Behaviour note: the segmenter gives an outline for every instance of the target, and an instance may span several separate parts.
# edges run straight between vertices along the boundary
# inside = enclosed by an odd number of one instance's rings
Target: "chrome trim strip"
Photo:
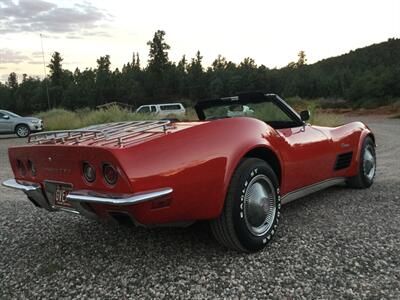
[[[137,193],[129,196],[117,196],[102,194],[98,194],[94,195],[89,191],[80,190],[71,192],[67,195],[66,199],[72,202],[82,202],[93,203],[114,205],[119,206],[123,206],[136,204],[155,199],[164,196],[170,195],[173,191],[173,189],[168,187],[160,189]]]
[[[56,208],[61,211],[67,212],[70,213],[77,215],[81,214],[79,211],[71,209],[60,207]]]
[[[288,193],[281,198],[281,202],[282,204],[286,204],[292,201],[303,197],[313,193],[324,189],[329,187],[343,183],[347,180],[343,177],[337,177],[329,179],[298,189]]]
[[[26,192],[32,192],[41,189],[40,185],[39,184],[27,183],[26,184],[17,182],[15,179],[9,179],[3,182],[2,181],[2,185],[9,188],[20,190]]]

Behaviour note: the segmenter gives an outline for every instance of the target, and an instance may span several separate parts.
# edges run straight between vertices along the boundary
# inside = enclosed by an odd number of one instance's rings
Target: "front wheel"
[[[367,136],[364,140],[360,153],[360,157],[358,169],[358,175],[348,178],[347,185],[352,188],[357,188],[362,189],[370,187],[373,183],[376,172],[376,159],[375,144],[371,137]]]
[[[28,126],[23,124],[17,126],[15,131],[18,137],[23,138],[27,137],[30,133],[30,130]]]
[[[218,219],[210,221],[210,225],[215,238],[223,245],[234,250],[249,252],[257,251],[263,249],[272,238],[276,231],[280,214],[280,206],[279,183],[277,177],[272,169],[265,161],[255,158],[245,158],[241,162],[234,173],[231,180],[222,213]]]

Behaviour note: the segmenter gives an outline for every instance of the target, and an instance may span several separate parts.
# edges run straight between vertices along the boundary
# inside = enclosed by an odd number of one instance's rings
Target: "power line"
[[[42,34],[40,34],[41,45],[42,53],[43,62],[44,74],[45,78],[44,79],[46,88],[48,104],[48,108],[49,110],[51,109],[49,93],[47,79],[46,69],[45,64],[45,59],[43,47]]]

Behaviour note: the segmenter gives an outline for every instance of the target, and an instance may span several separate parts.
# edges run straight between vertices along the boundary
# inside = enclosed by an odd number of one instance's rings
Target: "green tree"
[[[180,72],[185,73],[187,72],[187,62],[186,55],[183,55],[181,59],[178,63],[177,67]]]
[[[114,97],[113,89],[112,74],[110,68],[111,63],[109,55],[105,55],[97,59],[96,80],[96,98],[95,105],[106,103],[107,102],[116,100]]]
[[[298,54],[298,58],[297,62],[291,62],[286,66],[289,68],[298,68],[307,64],[307,60],[306,55],[304,51],[300,51]]]
[[[300,51],[298,54],[298,60],[296,64],[297,67],[300,67],[307,64],[307,60],[306,55],[304,51]]]
[[[50,105],[53,107],[57,107],[63,103],[64,99],[64,91],[66,87],[63,76],[62,62],[63,60],[59,52],[55,51],[53,54],[48,67],[50,70],[50,84],[49,89]]]
[[[16,73],[15,72],[11,72],[8,77],[6,85],[8,88],[8,92],[6,98],[7,96],[5,103],[6,103],[6,107],[9,107],[10,109],[14,109],[16,108],[16,104],[18,87],[18,77]]]
[[[139,54],[137,51],[135,56],[135,53],[133,53],[132,60],[132,67],[136,69],[140,69],[140,59]]]
[[[73,73],[61,67],[63,60],[59,52],[54,52],[51,59],[49,76],[41,80],[24,74],[20,83],[16,74],[12,72],[5,83],[0,85],[0,106],[17,112],[26,113],[47,109],[46,85],[49,86],[50,98],[53,106],[60,106],[72,109],[83,107],[94,107],[101,103],[117,100],[135,105],[163,101],[195,101],[199,99],[229,95],[242,91],[262,90],[279,94],[285,97],[299,96],[305,98],[316,98],[320,97],[348,99],[352,106],[367,106],[372,107],[389,103],[400,97],[400,39],[393,39],[356,50],[341,56],[326,59],[309,65],[304,51],[298,52],[298,58],[286,67],[269,69],[263,65],[258,66],[252,58],[247,57],[237,65],[220,55],[214,61],[211,66],[206,68],[203,63],[203,58],[199,50],[190,61],[184,54],[178,63],[169,61],[168,54],[169,46],[165,40],[165,31],[158,30],[149,44],[149,66],[141,69],[139,54],[134,52],[130,61],[123,65],[122,69],[111,69],[110,56],[106,55],[98,58],[96,69],[76,69]]]
[[[56,51],[56,52],[53,53],[50,63],[48,66],[50,70],[50,74],[51,84],[54,86],[61,86],[62,82],[62,74],[63,76],[62,63],[63,59],[60,54],[60,53]]]
[[[204,69],[202,63],[203,56],[201,54],[199,50],[196,53],[195,57],[191,59],[191,63],[187,66],[187,76],[189,84],[188,88],[189,92],[188,96],[192,99],[198,99],[206,97],[206,87]]]
[[[11,72],[8,77],[7,81],[7,85],[10,89],[15,90],[18,88],[18,77],[16,73],[15,72]]]
[[[160,73],[166,69],[169,63],[168,52],[170,47],[165,41],[164,37],[166,33],[161,30],[157,30],[152,40],[147,42],[147,45],[150,47],[148,64],[149,70],[154,71],[152,72]]]

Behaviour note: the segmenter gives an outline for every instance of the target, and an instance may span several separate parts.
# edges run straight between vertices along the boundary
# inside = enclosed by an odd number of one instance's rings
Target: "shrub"
[[[44,122],[44,126],[46,130],[63,130],[74,129],[78,128],[82,126],[82,121],[78,114],[74,112],[63,109],[53,109],[48,111],[37,114],[37,117],[42,119]]]
[[[138,121],[159,119],[164,117],[157,116],[150,114],[136,114],[117,106],[113,106],[105,109],[95,110],[91,110],[87,108],[74,111],[70,111],[63,109],[54,109],[44,112],[38,113],[36,116],[44,120],[45,130],[51,131],[54,130],[67,130],[85,127],[92,125],[105,123],[125,121]],[[328,114],[319,112],[316,103],[311,101],[304,101],[300,106],[301,106],[299,110],[310,109],[311,117],[310,123],[318,125],[333,126],[340,124],[342,120],[339,115]],[[196,112],[193,108],[187,108],[185,116],[181,116],[169,115],[168,118],[176,118],[183,121],[191,121],[198,120]],[[259,112],[263,114],[267,112]]]

